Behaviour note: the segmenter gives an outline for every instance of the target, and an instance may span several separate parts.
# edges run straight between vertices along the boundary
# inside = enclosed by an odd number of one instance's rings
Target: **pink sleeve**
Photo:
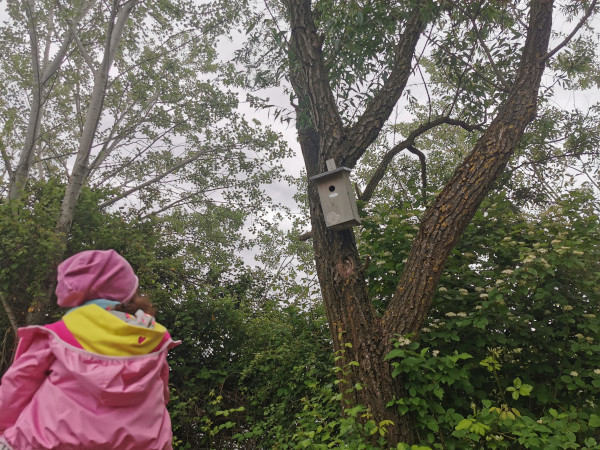
[[[0,434],[14,424],[47,375],[47,371],[54,358],[48,344],[48,339],[46,335],[36,333],[22,337],[18,346],[14,362],[4,375],[0,385]]]

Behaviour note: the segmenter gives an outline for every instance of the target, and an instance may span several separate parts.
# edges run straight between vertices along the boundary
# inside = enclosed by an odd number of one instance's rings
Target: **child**
[[[59,265],[56,292],[59,306],[73,307],[60,321],[44,326],[32,326],[19,329],[19,343],[13,364],[4,375],[0,387],[0,449],[28,450],[47,449],[102,449],[163,450],[172,448],[171,421],[166,407],[169,397],[167,351],[180,343],[172,340],[167,330],[154,320],[152,307],[146,298],[137,295],[138,279],[128,262],[113,250],[102,251],[92,250],[76,254]]]

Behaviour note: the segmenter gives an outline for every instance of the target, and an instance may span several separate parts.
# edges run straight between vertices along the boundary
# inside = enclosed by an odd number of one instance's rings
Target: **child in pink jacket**
[[[56,292],[59,306],[73,307],[60,321],[44,326],[32,326],[19,329],[19,343],[14,362],[3,377],[0,386],[0,449],[29,450],[52,449],[100,449],[163,450],[172,448],[171,421],[166,407],[169,397],[167,351],[180,343],[172,340],[167,330],[146,311],[136,309],[136,302],[143,306],[144,300],[137,297],[138,279],[128,262],[113,250],[101,251],[94,250],[77,253],[59,265]]]

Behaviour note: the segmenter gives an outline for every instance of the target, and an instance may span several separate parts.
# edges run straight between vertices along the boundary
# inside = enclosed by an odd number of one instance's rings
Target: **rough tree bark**
[[[395,293],[383,317],[377,315],[369,298],[361,261],[352,230],[333,231],[326,228],[315,184],[309,182],[309,197],[313,242],[317,272],[335,351],[344,356],[338,360],[344,406],[360,404],[365,405],[376,422],[386,419],[394,422],[387,437],[390,444],[414,441],[410,418],[385,405],[395,397],[402,394],[402,381],[392,379],[389,365],[383,358],[392,349],[393,337],[417,332],[428,311],[446,259],[487,193],[513,153],[526,127],[536,115],[536,102],[551,30],[553,0],[532,0],[527,36],[518,68],[507,98],[498,110],[495,118],[425,215]],[[321,49],[322,41],[313,22],[310,0],[286,0],[291,29],[290,49],[297,64],[291,64],[290,79],[299,99],[297,127],[299,139],[309,178],[326,170],[325,160],[333,158],[338,166],[354,167],[366,149],[378,135],[403,91],[411,71],[411,65],[417,42],[425,27],[419,8],[414,10],[395,51],[395,64],[389,78],[372,99],[359,119],[352,126],[344,127],[330,87]],[[363,390],[351,389],[359,382]],[[349,361],[357,361],[359,365],[348,366]]]

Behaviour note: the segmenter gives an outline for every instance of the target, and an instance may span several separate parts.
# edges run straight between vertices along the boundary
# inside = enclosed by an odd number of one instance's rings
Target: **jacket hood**
[[[56,359],[51,372],[48,377],[50,382],[56,382],[67,378],[72,381],[64,385],[64,393],[73,398],[78,398],[83,390],[94,398],[98,404],[112,407],[129,406],[143,403],[145,398],[153,394],[156,384],[155,380],[160,379],[161,375],[162,360],[169,349],[176,346],[180,343],[168,338],[157,351],[145,355],[125,356],[110,356],[95,354],[83,349],[76,348],[60,339],[54,332],[42,327],[28,327],[20,330],[21,338],[35,339],[37,334],[47,334],[49,338],[49,347]]]

